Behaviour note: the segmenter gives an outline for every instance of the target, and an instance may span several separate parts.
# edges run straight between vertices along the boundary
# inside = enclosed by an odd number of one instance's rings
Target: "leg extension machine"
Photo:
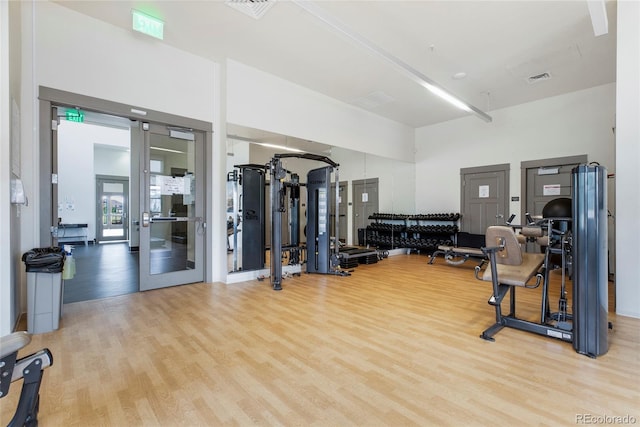
[[[47,348],[22,358],[17,358],[18,351],[28,345],[32,338],[27,332],[16,332],[0,338],[0,399],[8,394],[10,383],[23,379],[23,385],[15,414],[9,423],[7,427],[37,427],[37,418],[39,407],[39,391],[44,370],[53,364],[52,355]]]
[[[515,296],[516,288],[535,288],[539,286],[546,274],[540,270],[545,260],[545,254],[539,253],[522,253],[515,233],[511,227],[503,226],[492,226],[487,229],[486,240],[488,247],[482,249],[489,256],[489,265],[481,279],[492,282],[493,293],[488,302],[490,305],[494,306],[496,314],[496,323],[481,333],[481,338],[494,342],[493,336],[504,327],[509,327],[560,339],[564,341],[572,342],[573,336],[572,331],[559,328],[551,325],[523,320],[516,317],[515,310],[516,301]],[[510,296],[510,311],[508,315],[502,314],[501,303],[508,292]],[[536,282],[532,286],[527,283],[536,275]]]

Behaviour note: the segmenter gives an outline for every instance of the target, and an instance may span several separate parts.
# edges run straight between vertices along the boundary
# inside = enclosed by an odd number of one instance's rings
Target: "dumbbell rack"
[[[461,217],[459,213],[435,213],[431,214],[419,214],[411,216],[409,220],[416,223],[407,227],[407,239],[409,248],[418,250],[422,253],[431,253],[437,249],[440,245],[455,245],[459,229],[458,222]]]
[[[375,222],[367,226],[366,233],[367,243],[384,249],[405,248],[418,251],[422,253],[431,253],[441,245],[455,245],[459,229],[458,222],[462,216],[458,213],[441,213],[408,215],[398,214],[375,213],[368,217]]]
[[[403,247],[401,243],[406,236],[406,228],[409,215],[401,214],[378,213],[374,213],[367,218],[376,221],[366,227],[366,241],[368,245],[372,245],[382,249],[393,249]]]

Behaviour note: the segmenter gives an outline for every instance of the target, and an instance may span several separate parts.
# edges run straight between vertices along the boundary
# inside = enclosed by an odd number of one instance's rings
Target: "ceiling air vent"
[[[250,16],[255,19],[259,19],[272,7],[276,0],[226,0],[225,4],[245,14]]]
[[[547,72],[531,76],[528,77],[527,80],[529,84],[534,84],[543,81],[551,79],[551,75]]]

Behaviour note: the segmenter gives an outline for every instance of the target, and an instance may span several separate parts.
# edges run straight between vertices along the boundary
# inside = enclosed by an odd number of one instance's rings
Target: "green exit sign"
[[[151,16],[145,14],[136,10],[132,10],[132,26],[133,30],[137,31],[150,36],[163,40],[163,32],[164,22],[158,19]]]
[[[85,116],[84,112],[76,109],[67,109],[66,112],[66,120],[68,121],[81,123],[84,122],[84,116]]]

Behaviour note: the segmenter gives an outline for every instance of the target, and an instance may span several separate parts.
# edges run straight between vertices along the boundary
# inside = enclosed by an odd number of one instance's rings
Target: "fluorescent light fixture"
[[[164,22],[159,19],[133,9],[132,12],[132,29],[142,33],[158,39],[163,40],[163,34]]]
[[[170,149],[158,147],[153,147],[153,145],[150,149],[158,151],[170,152],[173,153],[184,154],[184,152],[182,151]]]
[[[243,141],[263,146],[264,147],[287,151],[300,153],[304,153],[306,151],[295,148],[281,145],[261,142],[253,139],[241,136],[235,135],[229,135],[228,133],[227,138],[232,140]]]
[[[259,142],[256,144],[266,147],[271,148],[288,151],[300,153],[304,152],[305,151],[299,149],[290,147],[273,144],[267,143],[259,143]]]
[[[608,33],[608,20],[606,11],[605,0],[588,0],[587,2],[590,15],[595,36],[600,36]]]
[[[395,66],[397,70],[403,73],[412,80],[426,88],[436,95],[462,110],[473,113],[486,122],[492,122],[492,117],[470,104],[464,102],[449,92],[440,85],[415,69],[355,32],[340,22],[309,0],[293,0],[294,3],[315,17],[348,37],[373,53]]]
[[[472,112],[471,108],[465,103],[449,93],[442,89],[438,87],[431,84],[425,84],[424,86],[431,92],[446,101],[460,109],[468,112]]]

